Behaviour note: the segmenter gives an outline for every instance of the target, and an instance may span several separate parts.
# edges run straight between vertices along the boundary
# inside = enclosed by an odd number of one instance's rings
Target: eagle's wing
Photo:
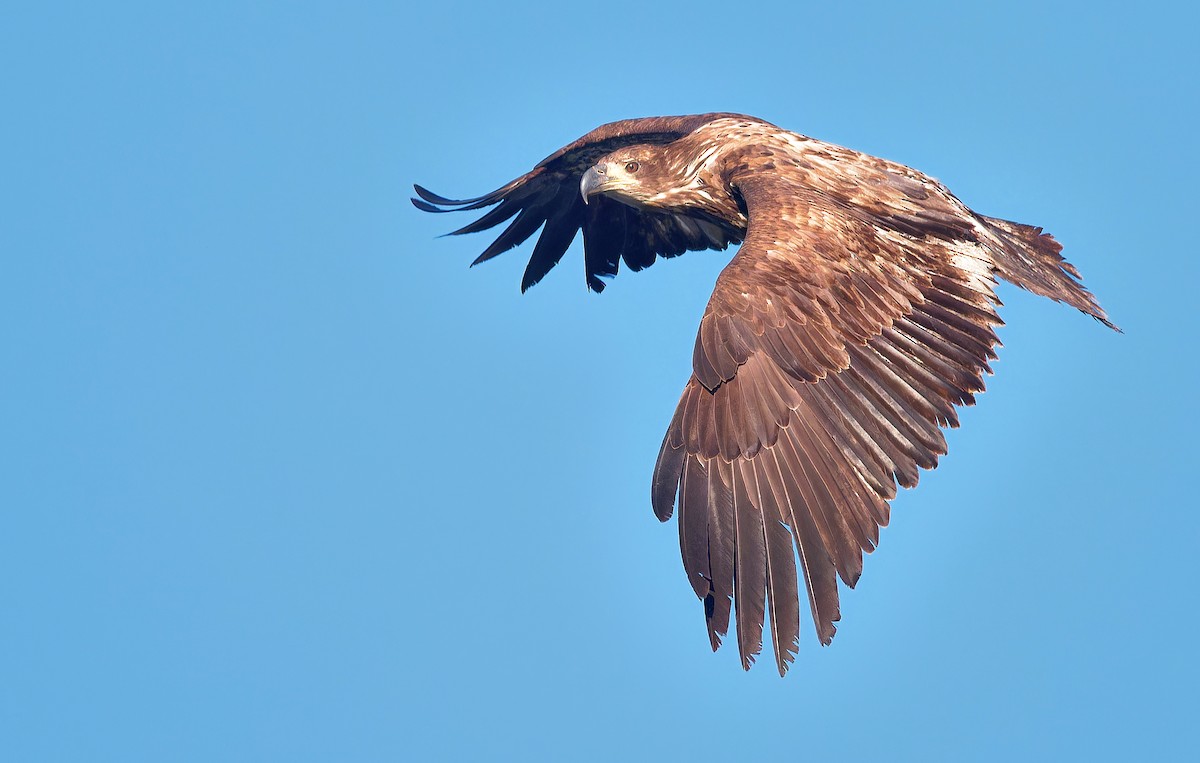
[[[747,669],[761,648],[765,607],[769,609],[776,660],[782,675],[795,655],[799,633],[799,594],[793,544],[797,548],[819,641],[830,642],[839,616],[837,576],[852,587],[861,573],[863,553],[875,547],[897,485],[915,486],[920,468],[932,468],[946,449],[940,427],[958,425],[954,405],[972,404],[996,346],[992,264],[977,243],[902,230],[781,175],[742,185],[749,221],[746,242],[719,278],[696,339],[692,374],[666,435],[654,473],[653,505],[660,520],[670,518],[678,495],[681,548],[686,570],[697,595],[704,600],[714,650],[728,629],[733,603],[741,657]]]
[[[542,228],[522,280],[522,292],[538,282],[557,264],[582,227],[588,288],[600,292],[605,287],[601,277],[615,276],[621,259],[635,272],[653,264],[657,256],[673,257],[690,250],[719,249],[741,242],[743,231],[728,221],[681,211],[636,210],[613,199],[598,196],[585,206],[579,191],[581,175],[601,157],[619,148],[636,144],[665,144],[684,136],[723,114],[710,114],[685,117],[660,117],[617,121],[600,127],[549,156],[529,172],[485,196],[461,200],[446,199],[417,185],[413,204],[424,211],[439,212],[492,208],[476,221],[449,234],[454,235],[482,231],[513,219],[496,240],[474,261],[473,265],[490,259],[522,243]]]

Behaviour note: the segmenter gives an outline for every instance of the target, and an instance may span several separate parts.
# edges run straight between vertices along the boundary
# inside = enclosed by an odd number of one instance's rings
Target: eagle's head
[[[583,173],[580,183],[580,191],[585,203],[594,195],[603,194],[635,207],[667,208],[676,209],[689,207],[714,211],[716,197],[728,195],[709,162],[690,161],[682,157],[676,158],[666,145],[635,145],[616,150],[601,158]]]

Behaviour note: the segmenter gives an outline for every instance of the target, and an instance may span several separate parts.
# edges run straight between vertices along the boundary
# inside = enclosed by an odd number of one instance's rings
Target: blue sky
[[[976,10],[960,4],[656,4],[612,2],[601,5],[423,4],[37,4],[8,10],[0,30],[0,358],[0,756],[7,760],[840,759],[1175,758],[1190,750],[1196,707],[1195,304],[1196,53],[1194,10],[1150,2],[1112,13],[1089,5],[1012,3]],[[796,667],[781,681],[768,661],[745,675],[732,648],[710,654],[701,613],[681,570],[674,524],[661,527],[649,510],[649,474],[688,368],[697,319],[728,253],[695,253],[613,281],[602,297],[585,292],[579,245],[529,294],[517,291],[528,247],[468,271],[488,237],[435,238],[469,218],[420,214],[407,201],[413,181],[452,196],[488,192],[595,125],[622,117],[732,110],[909,164],[937,177],[979,212],[1044,226],[1058,237],[1124,335],[1066,308],[1004,286],[1003,350],[981,404],[965,412],[940,468],[894,502],[893,520],[844,611],[834,645],[820,649],[807,622]]]

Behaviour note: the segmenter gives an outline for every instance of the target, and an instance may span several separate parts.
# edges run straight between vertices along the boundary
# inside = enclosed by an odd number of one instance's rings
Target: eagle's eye
[[[629,173],[635,173],[639,170],[640,166],[638,162],[634,161],[629,161],[625,166],[625,170]]]

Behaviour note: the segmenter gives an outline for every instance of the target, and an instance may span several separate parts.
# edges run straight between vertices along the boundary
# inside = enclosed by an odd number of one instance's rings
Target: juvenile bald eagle
[[[582,228],[587,285],[599,293],[622,261],[634,271],[689,250],[740,248],[718,279],[694,344],[692,373],[666,434],[653,475],[652,506],[664,522],[678,504],[680,545],[686,574],[704,609],[712,648],[718,648],[734,614],[742,665],[748,670],[761,648],[767,610],[778,670],[785,673],[799,646],[798,556],[818,639],[828,645],[840,618],[837,577],[853,588],[862,570],[863,554],[876,547],[898,484],[908,488],[947,451],[941,428],[958,426],[955,406],[973,404],[997,345],[996,277],[1085,312],[1112,327],[1102,309],[1079,281],[1079,272],[1059,255],[1062,247],[1042,229],[975,214],[934,179],[907,167],[780,129],[755,117],[718,113],[617,121],[595,129],[492,193],[469,200],[449,200],[416,186],[415,206],[429,212],[494,208],[453,234],[477,232],[513,220],[473,264],[493,258],[541,231],[522,280],[522,291],[537,283],[559,260]]]

